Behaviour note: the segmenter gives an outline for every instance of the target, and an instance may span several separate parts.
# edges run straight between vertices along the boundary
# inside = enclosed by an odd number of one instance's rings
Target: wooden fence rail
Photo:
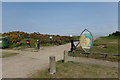
[[[69,61],[78,62],[86,63],[93,64],[97,64],[107,66],[115,67],[119,67],[118,64],[118,62],[112,62],[101,60],[99,60],[91,58],[77,57],[68,56],[69,51],[67,52],[68,51],[64,51],[64,55],[65,59],[64,57],[64,62],[69,62]],[[104,54],[103,53],[103,55],[104,55]],[[66,61],[66,60],[67,60],[67,61]]]
[[[77,53],[86,54],[90,54],[103,55],[107,55],[116,56],[120,56],[119,52],[118,54],[110,53],[102,53],[90,52],[86,53],[84,52],[80,52],[79,50],[75,50],[72,52]]]

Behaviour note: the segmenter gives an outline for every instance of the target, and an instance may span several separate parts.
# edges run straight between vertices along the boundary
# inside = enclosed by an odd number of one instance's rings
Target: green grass
[[[96,53],[94,52],[99,53],[107,53],[118,54],[118,38],[116,37],[110,36],[112,37],[104,37],[98,38],[98,39],[94,41],[94,45],[93,46],[90,50],[90,52]],[[70,56],[79,57],[83,57],[92,58],[105,60],[112,61],[120,61],[120,57],[116,56],[114,56],[108,55],[106,59],[105,56],[106,55],[100,55],[94,54],[90,55],[84,54],[79,54],[83,52],[84,52],[81,47],[79,47],[75,50],[78,51],[76,50],[81,50],[79,51],[74,53],[70,52],[69,55]],[[103,46],[105,47],[100,47]]]
[[[105,53],[109,53],[118,54],[118,38],[116,37],[100,37],[102,38],[98,38],[98,39],[94,41],[94,45],[91,49],[90,51],[93,52],[98,52]],[[104,48],[100,47],[103,46],[104,46]]]
[[[20,53],[0,53],[0,58],[3,58],[15,56],[19,54]]]
[[[30,38],[29,40],[31,41],[31,46],[29,46],[26,42],[27,39],[24,39],[20,41],[21,43],[21,45],[19,45],[16,43],[12,43],[10,44],[10,48],[21,47],[21,49],[23,49],[29,47],[35,48],[36,46],[36,44],[37,40],[35,39]]]
[[[27,39],[25,39],[21,40],[21,45],[19,45],[16,43],[11,43],[9,49],[13,49],[14,48],[20,50],[22,50],[26,48],[36,48],[37,43],[37,39],[33,39],[32,38],[28,39],[31,41],[30,47],[26,42]],[[45,47],[49,46],[60,45],[65,44],[70,42],[67,40],[62,40],[59,42],[54,42],[54,40],[50,40],[52,41],[45,42],[41,42],[40,45],[40,46]]]
[[[27,48],[36,48],[37,43],[37,39],[31,39],[33,38],[28,39],[31,41],[30,47],[26,42],[27,39],[25,39],[21,40],[21,45],[19,45],[16,43],[11,43],[9,50],[10,49],[14,49],[12,48],[19,50],[23,50]],[[55,44],[49,43],[41,43],[40,46],[53,46]]]
[[[41,43],[41,46],[45,46],[43,47],[48,46],[54,46],[56,44],[50,43]]]
[[[116,56],[114,56],[108,55],[105,59],[105,55],[92,54],[82,54],[77,52],[73,53],[74,52],[69,52],[69,54],[67,55],[75,57],[80,57],[91,58],[103,60],[108,60],[109,61],[116,62],[120,61],[120,57]]]
[[[109,67],[98,65],[80,63],[74,62],[70,62],[64,63],[61,61],[57,62],[56,65],[57,73],[52,75],[49,74],[48,70],[39,71],[36,73],[30,76],[30,78],[118,78],[118,69],[114,67]]]

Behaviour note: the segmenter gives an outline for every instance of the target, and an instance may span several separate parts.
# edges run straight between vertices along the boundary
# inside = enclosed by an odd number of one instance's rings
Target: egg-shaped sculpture
[[[93,37],[91,33],[91,32],[86,29],[81,33],[80,38],[80,45],[85,52],[90,49],[93,45]]]

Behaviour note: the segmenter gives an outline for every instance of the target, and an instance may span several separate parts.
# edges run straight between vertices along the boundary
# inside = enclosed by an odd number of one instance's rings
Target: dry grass
[[[30,77],[33,78],[118,78],[118,69],[113,67],[107,67],[99,65],[88,64],[73,62],[64,63],[60,61],[61,62],[57,62],[57,73],[53,75],[50,75],[48,71],[49,70],[39,71],[35,74]]]
[[[20,54],[18,53],[0,53],[0,58],[4,58],[14,56]]]
[[[106,53],[119,54],[118,51],[118,38],[114,37],[103,37],[99,38],[95,38],[97,39],[95,40],[93,46],[90,50],[90,52],[96,53],[94,52],[99,53]],[[80,53],[84,52],[81,47],[78,47],[76,50],[76,51],[79,50],[79,53],[77,52],[73,53],[69,53],[70,56],[79,57],[83,57],[92,58],[106,60],[112,61],[116,61],[116,62],[120,61],[120,57],[116,56],[112,56],[110,55],[106,57],[108,58],[105,58],[105,55],[98,55],[92,54],[94,55],[87,55],[86,57],[86,54],[80,54]]]

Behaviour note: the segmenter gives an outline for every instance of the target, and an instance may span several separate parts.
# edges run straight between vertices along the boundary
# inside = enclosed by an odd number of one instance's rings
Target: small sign
[[[18,35],[19,39],[21,36],[19,33]]]
[[[21,44],[20,40],[18,40],[16,41],[19,46]]]
[[[54,37],[51,36],[48,38],[52,39]]]
[[[19,45],[22,43],[20,41],[16,43]]]
[[[91,32],[86,29],[81,33],[80,40],[80,45],[85,52],[90,49],[93,45],[93,37],[91,33]]]
[[[31,43],[30,40],[26,40],[26,43],[29,44]]]
[[[3,42],[1,41],[0,41],[1,44]]]
[[[69,36],[72,37],[72,35]]]

